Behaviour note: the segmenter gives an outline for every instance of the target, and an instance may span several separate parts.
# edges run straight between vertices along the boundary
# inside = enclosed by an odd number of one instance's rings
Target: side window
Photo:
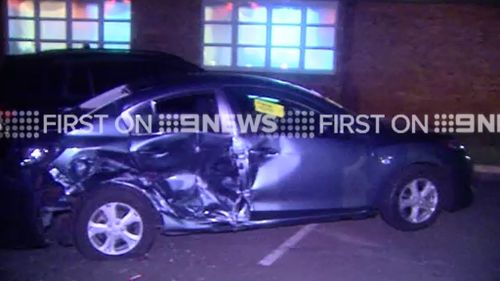
[[[213,117],[218,113],[216,98],[213,92],[195,92],[193,93],[183,93],[183,94],[171,97],[160,98],[149,101],[140,106],[134,111],[130,113],[134,119],[134,117],[138,116],[143,120],[151,120],[151,129],[150,131],[143,128],[137,128],[136,134],[147,134],[174,133],[181,130],[183,125],[180,121],[180,116],[184,114],[197,114],[201,120],[203,114]]]
[[[296,134],[309,133],[315,130],[312,126],[316,121],[318,115],[318,111],[310,106],[296,101],[291,98],[287,98],[287,93],[272,89],[257,87],[237,88],[230,87],[225,90],[235,113],[243,116],[243,119],[252,118],[253,122],[258,119],[257,115],[268,115],[268,117],[272,117],[276,126],[276,130],[273,130],[272,134],[277,134],[290,136],[299,136]],[[257,122],[259,125],[256,133],[268,133],[269,126],[261,122]],[[248,133],[248,126],[244,129],[241,122],[237,123],[239,127],[240,133]],[[265,125],[268,129],[264,130]]]
[[[194,93],[186,95],[179,97],[168,98],[156,100],[155,109],[155,114],[202,114],[215,115],[217,112],[217,105],[214,93]]]

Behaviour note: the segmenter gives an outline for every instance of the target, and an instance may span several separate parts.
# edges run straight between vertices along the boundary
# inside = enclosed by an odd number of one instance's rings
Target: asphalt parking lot
[[[500,181],[483,181],[476,184],[476,200],[472,207],[453,214],[443,213],[435,225],[429,229],[411,233],[398,232],[389,227],[379,218],[356,221],[343,221],[314,225],[255,230],[235,233],[201,234],[170,237],[159,236],[153,249],[147,257],[118,261],[89,261],[82,258],[74,248],[65,248],[55,245],[45,249],[17,251],[0,250],[0,281],[51,280],[102,280],[111,281],[188,280],[192,281],[215,280],[219,281],[270,280],[406,280],[462,280],[487,281],[500,280]]]

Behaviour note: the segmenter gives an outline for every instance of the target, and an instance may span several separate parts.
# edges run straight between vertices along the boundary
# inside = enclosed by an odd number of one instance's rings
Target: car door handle
[[[162,158],[167,156],[171,153],[167,151],[158,151],[150,150],[148,151],[139,151],[139,154],[145,156],[153,158]]]
[[[270,157],[278,155],[280,153],[276,150],[271,148],[253,148],[255,149],[250,149],[249,152],[251,154],[268,157]]]

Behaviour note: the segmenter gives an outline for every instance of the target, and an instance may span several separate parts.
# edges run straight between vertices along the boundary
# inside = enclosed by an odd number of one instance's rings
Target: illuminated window
[[[131,0],[8,0],[8,49],[11,54],[27,53],[52,49],[81,48],[86,45],[95,48],[108,48],[129,49],[131,33]]]
[[[318,73],[335,73],[335,40],[336,36],[338,3],[334,1],[309,1],[297,0],[283,1],[263,0],[259,1],[235,0],[205,0],[203,7],[204,22],[203,27],[203,63],[206,68],[224,69]]]

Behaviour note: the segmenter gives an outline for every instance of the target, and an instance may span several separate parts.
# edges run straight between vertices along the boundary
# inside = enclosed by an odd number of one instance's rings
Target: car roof
[[[5,64],[14,63],[26,63],[30,64],[35,63],[42,63],[47,61],[63,59],[86,59],[121,58],[126,58],[148,60],[156,62],[162,62],[173,66],[178,65],[189,71],[197,72],[198,71],[203,71],[202,68],[175,55],[157,51],[134,50],[112,49],[64,49],[60,50],[51,50],[28,54],[8,55],[5,58]]]
[[[311,97],[321,97],[320,94],[312,90],[284,81],[272,78],[255,75],[243,74],[233,74],[214,72],[201,72],[199,73],[190,73],[178,75],[170,75],[155,81],[148,79],[135,83],[130,84],[126,87],[131,91],[132,95],[126,98],[126,103],[135,103],[162,95],[168,96],[169,91],[171,93],[181,90],[186,90],[190,89],[194,90],[205,87],[238,86],[266,87],[298,94],[306,98]]]

